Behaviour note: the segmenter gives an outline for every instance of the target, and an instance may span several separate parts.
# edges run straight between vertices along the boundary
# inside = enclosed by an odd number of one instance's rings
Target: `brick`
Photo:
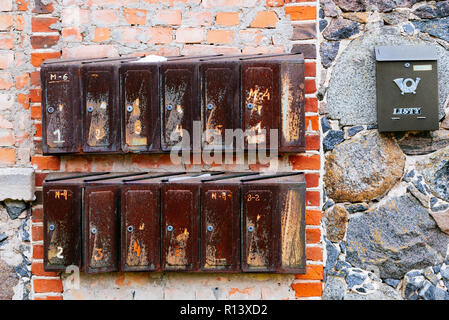
[[[7,72],[0,72],[0,89],[4,90],[8,90],[12,88],[14,85],[14,84],[11,73]]]
[[[34,0],[34,8],[32,12],[35,13],[44,14],[51,13],[54,11],[53,2],[50,2],[46,4],[42,3],[42,1],[40,0]]]
[[[201,43],[203,40],[203,33],[204,35],[203,29],[199,28],[180,28],[176,30],[176,41],[182,43]]]
[[[262,11],[258,12],[254,20],[251,22],[250,27],[253,28],[274,28],[277,22],[278,22],[278,18],[275,12],[273,11]]]
[[[212,8],[227,7],[242,6],[242,2],[244,1],[238,0],[203,0],[202,3],[203,7],[206,8]]]
[[[50,36],[31,36],[30,39],[31,44],[33,49],[36,49],[49,48],[57,44],[59,40],[59,36],[54,35]]]
[[[320,175],[317,173],[306,173],[305,175],[306,183],[306,187],[309,188],[314,188],[319,186],[319,181]]]
[[[83,25],[89,24],[89,10],[87,9],[81,9],[77,7],[70,7],[72,8],[67,8],[63,9],[61,21],[64,26],[69,27],[79,27]]]
[[[65,164],[65,170],[68,172],[88,172],[92,170],[92,160],[91,158],[79,157],[72,157],[68,158]]]
[[[35,223],[39,223],[43,222],[43,208],[33,208],[32,211],[32,222]]]
[[[63,287],[62,280],[58,279],[34,279],[33,284],[35,294],[36,293],[58,292],[62,292],[63,291]]]
[[[17,101],[21,104],[24,109],[29,109],[30,105],[30,98],[28,94],[24,94],[20,93],[21,94],[17,94]]]
[[[215,54],[240,54],[241,52],[239,48],[226,46],[203,45],[202,45],[185,45],[182,50],[182,54],[185,55],[194,55]]]
[[[315,77],[316,75],[316,63],[314,62],[306,62],[305,65],[305,76],[308,77]]]
[[[31,161],[32,165],[37,167],[38,170],[59,170],[60,168],[60,160],[58,157],[54,156],[32,156]]]
[[[31,53],[31,64],[36,67],[41,67],[39,66],[43,63],[42,62],[48,59],[55,59],[60,58],[61,55],[60,52],[46,52],[44,53]]]
[[[41,107],[39,106],[32,106],[30,110],[30,115],[31,119],[36,120],[42,119],[41,118]]]
[[[30,101],[34,103],[40,103],[41,101],[41,90],[39,89],[31,89],[30,92]]]
[[[63,297],[61,296],[47,296],[43,297],[41,296],[40,297],[36,297],[33,299],[38,301],[41,300],[63,300]]]
[[[6,69],[10,67],[11,67],[14,62],[14,53],[9,51],[2,51],[4,52],[0,52],[0,69]]]
[[[256,47],[246,47],[242,49],[242,53],[245,54],[253,54],[264,53],[262,54],[274,53],[278,54],[279,53],[284,53],[284,49],[283,47],[267,46],[258,46]]]
[[[13,26],[14,22],[14,18],[12,15],[0,14],[0,31],[7,31]]]
[[[306,144],[306,150],[320,150],[321,144],[319,135],[307,135],[305,136]]]
[[[31,266],[31,271],[34,276],[42,276],[55,277],[59,275],[59,273],[57,272],[46,272],[43,267],[43,263],[33,262]]]
[[[297,279],[308,280],[322,280],[323,278],[323,266],[321,265],[307,265],[306,268],[306,274],[295,275],[296,280]]]
[[[321,211],[315,210],[306,210],[306,224],[309,225],[314,225],[319,226],[321,223]]]
[[[27,11],[29,3],[29,0],[16,0],[17,7],[17,11]]]
[[[38,71],[33,71],[35,72],[31,72],[30,75],[31,86],[40,86],[40,72]]]
[[[197,12],[191,12],[189,11],[184,14],[182,18],[182,25],[187,26],[209,26],[211,25],[213,20],[213,16],[211,12],[207,11]]]
[[[219,44],[226,44],[231,43],[234,37],[234,32],[231,30],[209,30],[207,33],[206,39],[208,43]]]
[[[306,155],[302,154],[300,155],[293,155],[289,156],[289,164],[292,168],[294,170],[319,170],[321,164],[320,159],[320,155]]]
[[[305,79],[305,93],[307,94],[311,94],[316,92],[317,91],[316,82],[314,79]]]
[[[0,33],[0,48],[5,49],[13,49],[14,47],[14,34],[10,33]]]
[[[156,25],[181,25],[182,17],[181,11],[179,10],[159,10],[155,18],[155,21]]]
[[[306,98],[305,101],[305,112],[314,112],[314,113],[318,112],[318,102],[317,98]]]
[[[43,245],[33,245],[33,259],[43,259],[44,256],[43,251],[44,250]]]
[[[266,0],[266,5],[269,7],[280,7],[284,5],[284,0]]]
[[[316,24],[314,23],[303,23],[305,24],[296,25],[293,27],[293,31],[292,35],[291,40],[301,40],[312,39],[316,38]]]
[[[35,172],[35,186],[38,187],[42,186],[43,184],[43,182],[47,175],[47,173],[37,172]],[[35,210],[37,209],[32,209]]]
[[[305,116],[305,127],[306,131],[310,132],[311,131],[319,131],[319,119],[318,115],[313,115],[311,116]]]
[[[11,11],[13,10],[12,1],[13,0],[0,0],[0,11]]]
[[[315,283],[296,283],[292,284],[292,288],[295,292],[295,296],[298,297],[321,297],[322,293],[322,284],[321,282],[317,282]]]
[[[114,57],[118,56],[118,49],[111,45],[81,45],[76,47],[70,48],[63,48],[63,58],[89,58],[110,57]]]
[[[94,25],[103,26],[108,26],[113,25],[118,23],[118,11],[113,9],[105,9],[103,10],[95,10],[92,14],[92,22]]]
[[[291,52],[294,53],[300,52],[304,54],[304,58],[309,59],[315,59],[317,56],[316,44],[294,44],[292,47],[292,48]]]
[[[16,30],[21,31],[23,31],[24,30],[25,22],[23,15],[17,15]]]
[[[307,191],[306,194],[306,205],[308,206],[312,206],[319,207],[320,205],[320,198],[321,200],[320,192],[318,191]]]
[[[291,6],[285,8],[285,12],[286,16],[289,16],[290,20],[294,21],[305,20],[315,20],[316,18],[316,7],[312,6]]]
[[[16,88],[18,89],[22,89],[28,86],[29,86],[30,81],[30,77],[29,73],[26,73],[22,74],[16,75],[16,79],[15,80],[16,84]]]
[[[0,146],[12,146],[15,144],[14,131],[10,129],[0,129]]]
[[[43,226],[39,225],[33,225],[32,228],[32,241],[42,241],[43,239]]]
[[[110,32],[110,28],[96,28],[94,32],[94,37],[93,41],[98,42],[106,41],[110,39],[111,34]]]
[[[40,123],[36,123],[33,125],[36,130],[35,131],[34,137],[39,138],[43,137],[42,136],[42,124]]]
[[[32,32],[55,32],[56,30],[50,28],[52,24],[56,24],[59,20],[58,18],[40,17],[32,17],[31,21],[32,27]]]
[[[67,28],[63,28],[62,33],[61,32],[63,40],[70,42],[79,42],[83,41],[83,37],[79,28],[75,27],[65,27]]]
[[[127,23],[133,25],[145,25],[146,23],[146,18],[147,12],[146,10],[136,9],[131,9],[125,8],[124,11],[124,17]]]
[[[16,51],[14,54],[15,67],[19,67],[22,66],[28,62],[28,55],[24,54],[26,53]]]
[[[141,38],[140,37],[142,33],[142,30],[131,27],[123,27],[119,28],[114,28],[112,31],[112,38],[117,41],[119,41],[127,43],[137,43],[141,42]]]
[[[149,28],[147,33],[148,37],[149,38],[147,42],[151,44],[162,44],[171,43],[173,39],[173,29],[169,27],[151,27],[153,28]]]
[[[216,17],[216,23],[217,25],[230,26],[234,26],[239,24],[239,13],[237,12],[217,12]]]

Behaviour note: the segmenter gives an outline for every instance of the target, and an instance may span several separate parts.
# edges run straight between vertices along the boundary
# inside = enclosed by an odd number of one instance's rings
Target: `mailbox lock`
[[[406,62],[408,63],[404,63],[404,67],[407,68],[411,67],[410,66],[410,63]]]
[[[211,232],[214,230],[213,226],[211,225],[210,224],[207,228],[208,231]]]
[[[133,232],[134,229],[133,226],[128,226],[127,231],[129,232]]]
[[[249,226],[248,229],[249,232],[253,232],[254,231],[254,227],[253,226]]]
[[[49,112],[47,113],[51,113],[50,114],[54,112],[56,110],[52,107],[48,107],[47,111]]]
[[[174,108],[173,107],[172,105],[168,105],[167,108],[168,111],[170,111]]]
[[[251,103],[249,103],[247,107],[248,107],[249,111],[250,110],[253,108],[253,104]]]
[[[89,106],[87,110],[89,111],[87,112],[92,112],[93,111],[93,107],[91,106]]]
[[[207,108],[210,110],[214,109],[213,108],[213,105],[212,104],[208,104]]]
[[[173,226],[169,225],[167,228],[167,229],[169,232],[173,231]]]
[[[91,231],[92,234],[96,234],[97,233],[97,229],[96,228],[92,228]]]
[[[50,232],[51,231],[54,231],[55,229],[55,227],[52,223],[49,227]]]
[[[133,106],[129,105],[128,105],[126,109],[128,112],[132,112],[133,110]]]

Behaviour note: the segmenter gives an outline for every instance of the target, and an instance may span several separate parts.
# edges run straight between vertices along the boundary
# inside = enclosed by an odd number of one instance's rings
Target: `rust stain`
[[[165,99],[166,105],[164,106],[165,110],[168,114],[165,118],[165,130],[164,134],[166,143],[173,145],[181,141],[182,137],[182,123],[184,118],[183,101],[184,96],[186,92],[187,85],[184,81],[175,86],[166,86]],[[177,140],[172,140],[171,136],[174,132],[179,134]],[[172,110],[167,110],[167,105],[172,105]]]
[[[109,123],[108,110],[107,99],[103,99],[100,103],[90,100],[88,100],[87,104],[88,108],[92,107],[93,109],[91,113],[91,119],[89,127],[88,140],[88,145],[92,147],[99,146],[107,146],[109,143]]]
[[[187,253],[187,248],[189,237],[189,233],[186,227],[183,232],[176,236],[174,240],[171,242],[167,256],[167,264],[174,266],[183,266],[187,264],[188,260],[186,253]]]
[[[300,139],[300,118],[299,113],[292,108],[294,101],[292,94],[292,86],[290,78],[288,74],[284,74],[281,80],[282,84],[282,99],[281,97],[282,105],[282,119],[283,123],[282,128],[283,132],[283,136],[286,142],[290,142]]]
[[[133,109],[127,121],[126,128],[126,144],[134,146],[142,146],[147,145],[147,138],[141,136],[142,132],[142,124],[140,119],[141,113],[140,101],[138,97],[132,104]]]
[[[300,265],[304,250],[303,244],[300,238],[301,220],[300,214],[301,212],[302,206],[299,193],[295,190],[289,190],[286,196],[282,210],[281,223],[282,247],[281,256],[281,262],[283,266],[295,266]]]
[[[148,265],[148,259],[145,246],[139,242],[136,238],[134,234],[132,234],[129,243],[128,251],[126,260],[126,264],[129,266],[144,266]]]
[[[229,294],[230,296],[235,294],[238,293],[246,294],[250,294],[250,292],[252,288],[246,288],[242,290],[241,290],[238,288],[232,288],[229,290]]]

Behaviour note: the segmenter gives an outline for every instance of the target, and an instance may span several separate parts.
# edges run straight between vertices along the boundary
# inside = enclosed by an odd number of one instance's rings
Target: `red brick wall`
[[[33,207],[32,226],[33,256],[32,270],[33,276],[33,295],[35,299],[62,299],[62,283],[58,274],[44,272],[42,264],[42,206],[39,202],[43,177],[50,171],[127,171],[165,169],[179,169],[172,166],[168,155],[80,156],[49,157],[41,155],[41,127],[39,73],[39,66],[46,58],[133,55],[156,53],[163,55],[222,53],[286,52],[304,50],[306,57],[306,116],[307,122],[306,153],[284,157],[281,161],[281,167],[285,170],[305,171],[307,182],[306,234],[307,274],[296,276],[291,286],[297,298],[320,297],[322,292],[323,264],[323,247],[321,237],[321,181],[320,177],[321,155],[316,80],[317,74],[316,39],[317,1],[247,0],[160,0],[86,0],[82,1],[64,0],[62,7],[52,1],[46,6],[38,0],[17,0],[17,4],[7,13],[0,14],[0,26],[9,25],[27,46],[26,52],[5,33],[0,33],[0,41],[15,52],[15,62],[22,58],[28,65],[27,72],[14,74],[0,70],[0,90],[16,86],[15,98],[27,111],[33,128],[28,158],[36,170],[37,202]],[[19,153],[16,144],[0,148],[0,162],[7,164],[16,164]],[[7,64],[9,57],[0,55],[0,69]],[[248,168],[252,170],[264,169],[256,165]],[[197,166],[188,166],[187,170],[199,170]],[[237,169],[231,166],[224,166],[226,170]],[[224,169],[214,166],[214,170]]]

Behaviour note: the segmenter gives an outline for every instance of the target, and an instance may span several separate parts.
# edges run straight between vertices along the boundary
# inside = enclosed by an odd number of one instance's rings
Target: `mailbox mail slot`
[[[377,64],[376,78],[377,96],[377,110],[378,128],[380,132],[417,130],[437,130],[439,126],[438,93],[437,64],[436,48],[428,46],[379,46],[375,48]]]
[[[160,220],[160,178],[176,174],[167,174],[150,174],[135,178],[125,179],[121,191],[121,271],[161,271],[161,266],[160,242],[161,237]]]
[[[84,271],[87,273],[97,273],[118,271],[119,259],[119,239],[120,235],[119,228],[120,224],[119,219],[119,213],[120,189],[123,179],[140,174],[133,173],[129,174],[111,174],[97,178],[88,178],[84,180],[85,186],[84,199],[83,228]]]
[[[91,176],[94,174],[65,174],[61,175],[49,174],[43,184],[44,238],[44,269],[47,271],[65,271],[68,266],[73,265],[80,267],[82,263],[81,254],[81,236],[82,196],[84,184],[84,180],[87,176]],[[100,173],[95,176],[104,175]]]
[[[241,272],[240,263],[240,187],[240,178],[255,174],[250,173],[240,174],[227,174],[210,178],[203,179],[201,187],[201,270],[208,272]]]
[[[305,183],[303,174],[294,174],[290,175],[280,175],[269,177],[259,177],[242,179],[242,268],[244,272],[305,273]]]
[[[193,121],[200,121],[199,73],[200,57],[193,58],[189,57],[170,60],[161,65],[161,95],[160,99],[161,103],[161,117],[162,121],[161,136],[161,145],[162,151],[170,151],[175,145],[179,145],[182,140],[184,130],[188,132],[191,138],[189,146],[182,146],[182,150],[192,150],[193,126]]]
[[[264,147],[270,149],[278,147],[279,152],[303,152],[305,148],[305,130],[304,105],[305,101],[304,90],[304,59],[302,54],[288,54],[249,58],[242,58],[241,71],[241,99],[242,129],[253,133],[245,138],[245,149],[251,149]],[[278,144],[270,143],[270,129],[278,129]]]
[[[83,129],[82,128],[83,151],[87,153],[103,152],[114,153],[120,152],[121,134],[120,125],[121,111],[119,107],[119,94],[120,90],[119,85],[119,68],[122,60],[116,60],[99,63],[84,62],[81,69],[82,75],[82,79],[83,99],[82,103]],[[129,61],[129,59],[124,59],[124,61]]]

